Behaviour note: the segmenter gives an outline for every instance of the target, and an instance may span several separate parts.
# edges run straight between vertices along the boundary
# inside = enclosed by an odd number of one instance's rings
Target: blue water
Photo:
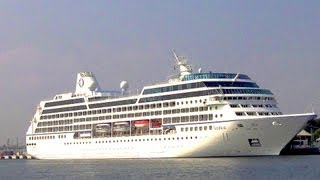
[[[260,179],[320,179],[320,155],[312,156],[283,156],[261,157],[214,158],[192,158],[170,159],[125,159],[91,160],[0,160],[0,179]]]

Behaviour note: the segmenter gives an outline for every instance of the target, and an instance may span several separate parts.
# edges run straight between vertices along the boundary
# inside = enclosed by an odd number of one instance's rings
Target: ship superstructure
[[[283,115],[279,108],[274,95],[270,90],[261,88],[245,74],[235,73],[226,73],[204,72],[193,73],[191,65],[185,60],[175,54],[176,63],[179,68],[179,74],[173,76],[165,83],[145,86],[139,94],[130,96],[127,92],[128,84],[125,80],[121,82],[121,92],[111,91],[102,91],[93,73],[89,72],[81,72],[77,76],[76,92],[57,95],[51,100],[40,102],[26,134],[27,150],[29,154],[39,159],[91,159],[114,158],[142,158],[234,156],[278,155],[282,149],[300,130],[306,126],[307,122],[315,117],[315,113],[303,114]]]

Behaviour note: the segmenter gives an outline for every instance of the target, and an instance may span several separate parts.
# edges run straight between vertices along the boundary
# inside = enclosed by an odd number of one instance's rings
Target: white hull
[[[78,73],[75,93],[57,94],[52,100],[41,101],[26,133],[26,143],[28,153],[37,159],[89,159],[122,158],[204,157],[223,156],[245,156],[278,155],[288,142],[316,116],[314,113],[310,114],[282,115],[273,94],[270,90],[261,88],[245,74],[201,72],[192,73],[192,66],[184,59],[175,54],[176,64],[180,70],[179,74],[172,76],[167,82],[145,86],[138,95],[130,95],[126,93],[128,85],[125,81],[121,81],[121,92],[101,91],[97,80],[92,72],[82,72]],[[110,132],[104,133],[100,132],[104,126],[110,126]],[[139,128],[144,121],[148,123]]]
[[[194,124],[176,125],[177,130],[177,134],[157,135],[151,135],[104,138],[93,138],[73,139],[73,133],[66,133],[66,138],[45,140],[38,140],[36,146],[31,146],[27,147],[28,154],[38,159],[94,159],[117,158],[153,158],[176,157],[203,157],[226,156],[255,156],[278,155],[283,148],[299,131],[305,127],[308,121],[314,119],[316,114],[301,114],[295,115],[268,116],[233,120],[222,121],[198,122]],[[214,126],[212,130],[207,130],[188,132],[181,132],[180,128],[191,127],[202,127]],[[250,145],[249,141],[258,142],[257,144]],[[27,144],[28,142],[28,135],[32,135],[27,133]]]

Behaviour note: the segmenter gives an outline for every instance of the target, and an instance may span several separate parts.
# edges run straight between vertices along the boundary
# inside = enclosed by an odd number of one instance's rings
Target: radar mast
[[[181,56],[177,56],[176,52],[174,51],[176,50],[172,50],[173,53],[175,57],[176,63],[179,67],[180,74],[179,79],[182,80],[184,76],[192,73],[192,66],[189,64],[188,63],[185,57]]]

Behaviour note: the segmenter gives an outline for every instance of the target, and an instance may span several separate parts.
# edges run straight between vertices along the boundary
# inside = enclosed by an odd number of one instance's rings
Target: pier
[[[25,148],[25,145],[21,145],[23,146],[7,146],[4,148],[0,148],[0,160],[6,160],[13,159],[11,160],[26,159],[36,159],[27,153],[27,152]]]
[[[0,157],[2,158],[0,160],[16,160],[27,159],[31,160],[29,159],[34,159],[32,156],[28,155],[5,155]]]

